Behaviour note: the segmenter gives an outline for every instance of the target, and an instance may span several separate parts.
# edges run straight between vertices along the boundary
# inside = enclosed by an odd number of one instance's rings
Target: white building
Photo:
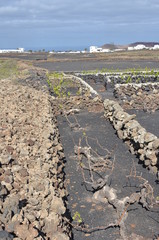
[[[137,50],[148,49],[144,44],[140,44],[136,46],[135,45],[134,50]]]
[[[124,49],[115,49],[112,51],[117,52],[124,51]]]
[[[23,53],[24,52],[24,48],[19,48],[15,49],[3,49],[1,50],[0,48],[0,53]]]
[[[134,47],[128,47],[128,51],[130,51],[134,50]]]
[[[134,46],[130,46],[127,48],[128,51],[139,50],[147,49],[152,50],[159,50],[159,44],[157,44],[152,47],[147,47],[143,44],[139,44],[137,45],[133,47]],[[108,52],[106,53],[110,52],[114,52],[123,51],[127,49],[121,49],[118,48],[113,50],[100,48],[96,46],[90,46],[90,53],[105,52],[105,53]]]
[[[109,49],[102,49],[102,52],[107,52],[107,53],[112,51]]]
[[[128,51],[137,50],[150,49],[143,44],[139,44],[133,47],[128,47]]]
[[[133,47],[128,47],[129,52],[130,51],[135,50],[139,50],[148,49],[148,47],[147,47],[143,44],[139,44]]]
[[[137,50],[149,49],[150,50],[159,50],[159,45],[157,44],[152,47],[146,47],[146,46],[142,44],[138,44],[140,45],[137,45],[133,47],[128,47],[128,51]]]
[[[155,46],[151,49],[155,50],[158,50],[159,49],[159,45],[153,45]]]
[[[102,48],[95,46],[90,46],[90,53],[95,53],[99,52],[106,53],[117,51],[123,51],[123,49],[116,49],[112,50],[104,48]]]
[[[96,46],[90,46],[90,53],[97,52],[102,52],[103,49]]]

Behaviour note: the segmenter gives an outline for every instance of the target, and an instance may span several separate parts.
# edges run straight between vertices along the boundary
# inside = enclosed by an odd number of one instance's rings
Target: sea
[[[55,46],[47,47],[49,46],[45,47],[47,46],[43,47],[27,47],[25,48],[24,46],[25,51],[30,51],[28,50],[37,51],[46,51],[44,52],[52,51],[56,52],[71,51],[78,51],[87,50],[85,49],[89,50],[89,46]]]

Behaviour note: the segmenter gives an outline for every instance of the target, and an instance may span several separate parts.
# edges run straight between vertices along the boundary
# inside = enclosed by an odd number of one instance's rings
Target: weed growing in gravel
[[[48,86],[51,92],[52,90],[54,94],[59,97],[63,96],[63,92],[61,91],[63,80],[63,73],[54,72],[52,73],[47,73],[47,80]]]
[[[126,80],[126,83],[131,83],[132,81],[132,80],[131,76],[128,76]]]
[[[76,211],[72,219],[78,223],[79,224],[81,224],[83,221],[79,212]]]
[[[54,73],[47,73],[47,80],[48,86],[49,88],[51,93],[53,93],[56,97],[63,98],[70,97],[71,95],[71,89],[76,89],[73,91],[75,91],[79,93],[80,96],[81,92],[80,88],[77,83],[75,83],[67,76],[62,73],[56,72],[52,72]],[[78,90],[76,90],[77,87]]]
[[[136,83],[138,83],[142,80],[141,79],[140,77],[136,79]]]
[[[62,86],[63,82],[63,79],[61,79],[58,84],[53,86],[53,90],[55,95],[59,97],[63,97],[61,98],[66,97],[66,95],[65,91]]]
[[[80,87],[76,93],[77,96],[81,95],[82,91]]]
[[[52,85],[49,78],[48,77],[47,81],[49,88],[50,90],[52,86]]]
[[[54,72],[50,73],[47,73],[47,76],[48,78],[61,79],[63,78],[64,74],[60,72]]]

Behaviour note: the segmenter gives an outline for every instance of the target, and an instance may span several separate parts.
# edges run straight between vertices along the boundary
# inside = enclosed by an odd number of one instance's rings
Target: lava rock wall
[[[135,115],[129,115],[128,113],[124,112],[123,108],[115,101],[114,101],[107,99],[104,102],[105,113],[105,117],[110,120],[110,121],[115,129],[116,129],[118,137],[124,141],[129,147],[130,150],[132,154],[136,154],[139,158],[142,163],[149,169],[155,173],[157,173],[159,165],[159,140],[156,136],[151,133],[147,132],[146,129],[141,126],[135,119]]]
[[[159,109],[159,83],[145,83],[143,84],[116,84],[114,90],[114,96],[119,100],[120,100],[124,108],[129,109],[141,109],[147,111],[154,112]]]
[[[145,83],[149,82],[154,83],[159,81],[159,77],[157,72],[156,75],[149,75],[143,72],[144,73],[132,74],[131,72],[121,73],[115,73],[117,72],[112,73],[106,72],[108,73],[95,73],[79,74],[79,73],[75,75],[77,75],[88,83],[92,81],[97,84],[100,83],[104,83],[102,84],[106,86],[109,82],[109,85],[111,82],[111,87],[113,87],[117,84],[121,84],[136,83]]]

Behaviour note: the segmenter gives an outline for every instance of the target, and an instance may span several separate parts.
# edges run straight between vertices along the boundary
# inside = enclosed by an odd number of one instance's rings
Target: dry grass
[[[8,59],[2,59],[4,60],[0,60],[0,79],[12,78],[18,75],[17,61],[16,60]]]
[[[61,55],[54,53],[56,54],[50,55],[48,57],[48,61],[55,62],[75,61],[83,61],[88,60],[86,61],[105,60],[111,61],[126,60],[130,60],[135,61],[140,60],[144,60],[159,61],[159,50],[140,50],[136,51],[125,51],[109,53],[97,53],[73,54],[68,54],[70,53],[60,54]]]
[[[107,54],[101,53],[96,54],[97,59],[98,58],[112,60],[150,60],[159,61],[159,50],[153,51],[155,50],[141,50],[139,51],[124,51],[120,52],[108,53]],[[97,55],[99,54],[99,56]]]

